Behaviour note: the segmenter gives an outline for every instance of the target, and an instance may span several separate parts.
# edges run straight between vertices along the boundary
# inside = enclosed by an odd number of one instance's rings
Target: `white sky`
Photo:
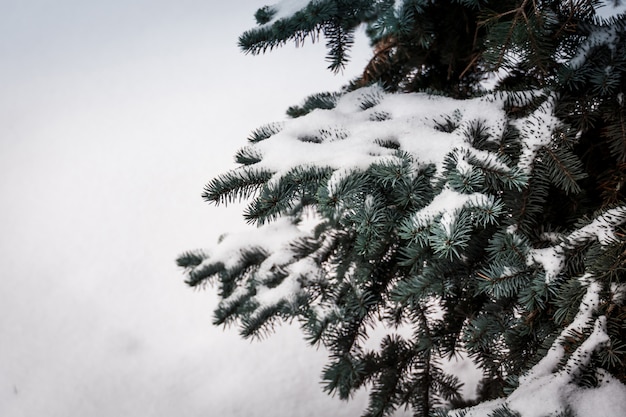
[[[327,72],[323,44],[298,50],[291,48],[260,57],[245,56],[236,49],[237,35],[253,25],[253,14],[265,1],[211,2],[204,0],[116,0],[87,2],[78,0],[3,0],[0,4],[0,261],[0,414],[4,417],[33,416],[260,416],[331,415],[339,417],[358,414],[364,406],[364,395],[347,405],[322,394],[318,379],[325,355],[307,347],[296,329],[284,328],[266,342],[241,341],[235,329],[227,331],[210,326],[214,295],[187,289],[174,261],[179,252],[209,245],[232,224],[239,224],[237,210],[216,209],[201,201],[202,187],[210,178],[231,166],[232,155],[254,127],[282,118],[287,106],[299,103],[309,93],[336,89],[362,68],[368,53],[363,51],[342,78]]]

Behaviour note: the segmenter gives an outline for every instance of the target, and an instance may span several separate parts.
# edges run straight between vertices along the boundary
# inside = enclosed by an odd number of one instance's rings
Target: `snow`
[[[611,24],[612,19],[622,18],[626,10],[626,2],[622,1],[617,2],[621,4],[616,5],[616,1],[612,0],[601,0],[595,10],[597,16],[605,21],[605,25],[596,27],[586,39],[582,42],[576,55],[569,60],[569,66],[573,69],[581,67],[586,61],[588,53],[593,48],[602,45],[607,45],[612,48],[613,43],[618,37],[618,31],[615,25]]]
[[[626,222],[626,207],[617,207],[606,211],[593,220],[589,224],[574,231],[565,237],[562,242],[551,247],[545,248],[534,249],[529,252],[527,256],[527,265],[539,264],[545,272],[545,279],[547,283],[551,282],[561,271],[565,263],[566,250],[574,246],[590,240],[596,240],[601,244],[606,246],[616,240],[614,233],[616,227]]]
[[[430,224],[439,217],[438,222],[442,227],[448,234],[460,210],[464,207],[475,207],[494,202],[492,198],[481,193],[463,194],[455,191],[446,186],[428,205],[415,213],[412,217],[413,224],[417,227],[424,227]]]
[[[611,287],[612,299],[615,304],[619,305],[623,305],[623,304],[626,299],[626,284],[622,283],[611,283]]]
[[[414,216],[417,223],[422,224],[430,223],[433,219],[445,212],[454,212],[460,210],[471,198],[471,196],[466,194],[461,194],[447,187],[433,199],[430,204],[418,211]]]
[[[239,232],[226,235],[220,238],[219,243],[207,254],[207,258],[196,268],[200,269],[210,264],[223,263],[226,269],[236,268],[243,260],[244,254],[249,251],[259,250],[269,255],[260,265],[254,276],[258,293],[252,299],[259,304],[259,311],[266,307],[274,306],[281,301],[293,302],[301,287],[299,280],[305,278],[314,278],[318,272],[318,266],[309,258],[297,260],[290,245],[294,241],[309,236],[309,232],[295,224],[293,219],[284,217],[256,228],[248,228]],[[248,294],[249,277],[238,282],[237,287],[230,296],[221,301],[221,305],[227,305],[237,301]],[[264,285],[264,281],[273,277],[276,271],[282,271],[288,274],[279,285],[271,288]]]
[[[466,400],[471,401],[477,399],[478,395],[478,388],[481,381],[484,376],[482,371],[480,369],[465,353],[459,352],[455,357],[442,361],[442,367],[445,372],[450,374],[456,376],[463,385],[462,386],[460,394]]]
[[[533,417],[556,416],[568,407],[573,411],[575,416],[586,417],[621,417],[626,409],[626,387],[602,369],[599,370],[599,388],[580,388],[574,381],[580,375],[580,371],[590,360],[593,352],[608,342],[609,338],[606,332],[606,318],[601,316],[594,320],[593,318],[599,307],[601,286],[587,274],[579,279],[587,287],[587,291],[581,303],[581,308],[574,320],[561,333],[553,343],[547,355],[525,375],[519,378],[519,387],[507,397],[478,405],[469,409],[466,417],[488,417],[496,409],[505,405],[510,409],[519,413],[523,417]],[[590,325],[594,327],[591,333],[568,359],[564,367],[559,370],[559,365],[565,356],[564,341],[571,334],[583,334]]]
[[[618,207],[606,211],[588,225],[581,228],[574,232],[569,236],[569,240],[573,242],[579,242],[591,238],[596,238],[601,245],[608,245],[616,241],[615,231],[615,227],[625,223],[626,207]]]
[[[622,0],[617,1],[613,0],[600,0],[598,5],[596,9],[596,15],[604,19],[608,19],[617,17],[626,13],[626,3]]]
[[[391,157],[395,151],[379,146],[377,141],[391,139],[397,142],[402,149],[416,156],[420,164],[436,164],[441,168],[443,157],[456,147],[467,147],[462,132],[477,120],[484,122],[490,135],[497,138],[502,135],[506,118],[503,109],[503,100],[489,97],[463,101],[442,97],[435,97],[424,94],[384,94],[379,87],[370,87],[346,94],[333,110],[316,110],[305,116],[288,121],[283,129],[268,140],[253,144],[263,159],[254,166],[278,173],[273,181],[293,168],[300,166],[318,166],[329,167],[346,172],[364,170],[375,162],[380,162]],[[454,113],[460,114],[459,128],[450,134],[436,129],[436,121],[441,121],[442,116]],[[360,106],[363,99],[372,97],[379,101],[374,107],[363,111]],[[387,112],[391,118],[380,122],[371,120],[374,112]],[[318,143],[302,139],[316,136]],[[319,131],[330,132],[330,138],[322,136]],[[498,163],[492,156],[489,163]],[[478,151],[472,150],[475,155],[482,156]]]
[[[264,307],[268,307],[276,305],[281,301],[295,302],[295,296],[300,291],[301,287],[297,280],[296,275],[290,274],[277,286],[272,288],[268,288],[264,286],[260,286],[257,295],[255,295],[253,299],[259,304],[259,308],[257,312],[261,311]]]
[[[613,42],[618,39],[618,32],[616,28],[610,25],[596,28],[591,33],[583,42],[579,47],[577,54],[571,58],[568,64],[572,69],[580,68],[585,62],[587,58],[587,55],[592,48],[602,45],[608,45],[611,49],[614,44]]]
[[[258,27],[270,26],[276,22],[282,19],[289,18],[299,11],[307,6],[312,0],[282,0],[270,6],[275,13],[270,21]]]
[[[465,176],[469,175],[473,171],[473,167],[467,160],[467,155],[460,155],[457,161],[456,168],[461,175],[465,175]]]
[[[260,308],[272,306],[277,304],[281,301],[295,302],[295,297],[301,289],[301,285],[299,280],[305,277],[310,277],[315,276],[319,269],[317,265],[309,258],[305,258],[289,265],[285,268],[288,273],[287,277],[277,286],[271,289],[264,286],[256,287],[259,289],[257,294],[252,298],[259,304]]]
[[[545,279],[546,283],[550,283],[556,278],[563,268],[565,264],[565,258],[564,249],[561,244],[554,247],[535,249],[531,250],[527,256],[527,264],[531,265],[533,264],[537,264],[541,266],[545,273]]]
[[[493,71],[489,72],[484,75],[480,85],[483,91],[490,92],[502,81],[511,74],[512,69],[518,66],[523,61],[523,57],[521,56],[519,51],[507,51],[502,60],[508,64],[500,67]]]
[[[528,174],[532,171],[533,165],[537,152],[543,147],[548,147],[553,138],[553,132],[561,124],[558,119],[554,116],[554,103],[555,97],[550,97],[528,117],[515,122],[524,138],[522,153],[519,160],[518,167],[524,172]]]
[[[600,382],[598,387],[593,389],[579,389],[571,393],[569,401],[572,410],[576,416],[623,417],[626,409],[626,388],[617,380],[606,372],[602,372],[600,378],[598,378]]]
[[[509,397],[481,404],[468,410],[466,417],[489,417],[495,409],[505,405],[511,410],[519,413],[521,417],[534,417],[557,416],[569,407],[575,416],[586,417],[621,417],[626,409],[626,386],[601,370],[599,388],[589,389],[580,387],[573,382],[577,370],[589,360],[592,352],[607,341],[604,318],[600,317],[595,322],[593,332],[568,361],[567,365],[563,370],[553,373],[544,369],[545,363],[538,364],[526,378],[520,380],[520,385]],[[557,345],[558,340],[553,347]]]
[[[280,218],[273,222],[269,223],[257,228],[251,228],[222,236],[219,240],[219,244],[213,247],[209,253],[206,260],[199,266],[201,267],[209,263],[215,263],[222,262],[228,270],[238,265],[245,250],[260,248],[272,254],[268,259],[278,261],[288,255],[284,255],[283,249],[287,243],[305,235],[289,218]]]
[[[588,286],[587,291],[581,303],[582,307],[572,322],[561,332],[560,336],[556,339],[548,353],[542,359],[528,374],[520,378],[521,383],[548,376],[555,370],[558,364],[566,354],[562,344],[571,332],[575,332],[582,333],[587,326],[597,309],[600,301],[599,294],[601,287],[597,282],[593,281],[589,282],[590,278],[586,275],[579,280]]]
[[[592,352],[609,340],[606,333],[604,316],[596,320],[593,332],[574,353],[563,370],[555,373],[542,369],[545,365],[543,361],[533,368],[528,376],[520,380],[520,387],[509,396],[506,402],[510,408],[519,412],[524,417],[540,417],[548,415],[556,415],[564,410],[573,399],[578,397],[579,393],[585,392],[575,384],[574,379],[582,366],[589,362]],[[626,397],[621,400],[622,406],[626,404]],[[560,345],[561,340],[557,340],[553,346]],[[619,404],[620,398],[613,400]],[[622,386],[624,392],[626,392],[626,387]]]

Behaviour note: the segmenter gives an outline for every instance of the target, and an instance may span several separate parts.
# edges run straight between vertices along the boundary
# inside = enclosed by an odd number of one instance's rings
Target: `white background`
[[[254,25],[253,14],[264,0],[235,2],[198,0],[1,0],[0,5],[0,325],[0,415],[4,417],[33,416],[269,416],[358,415],[365,406],[364,394],[347,404],[322,393],[318,378],[326,356],[307,346],[296,329],[284,327],[265,342],[242,341],[236,330],[211,327],[211,315],[216,299],[210,290],[199,292],[186,288],[174,258],[183,251],[212,245],[219,234],[241,225],[237,209],[217,209],[204,203],[200,196],[204,183],[232,166],[232,155],[254,127],[283,118],[285,108],[318,91],[335,90],[362,69],[369,53],[363,40],[344,76],[335,76],[326,70],[324,45],[296,49],[291,47],[258,57],[246,56],[237,49],[237,36]]]

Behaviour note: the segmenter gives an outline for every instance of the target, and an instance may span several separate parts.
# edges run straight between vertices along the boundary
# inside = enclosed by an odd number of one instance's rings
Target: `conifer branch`
[[[468,415],[517,416],[525,409],[518,397],[532,390],[540,407],[546,390],[538,389],[538,381],[546,381],[575,396],[580,384],[592,391],[609,379],[615,388],[626,382],[625,306],[626,236],[626,118],[623,108],[626,68],[619,52],[626,48],[626,16],[596,18],[596,3],[586,0],[563,2],[467,0],[457,1],[304,1],[300,10],[281,9],[285,2],[257,12],[259,27],[241,36],[249,53],[263,52],[293,40],[298,45],[308,37],[326,36],[330,68],[337,72],[347,61],[355,27],[365,23],[375,49],[360,78],[338,93],[319,93],[288,109],[289,121],[264,126],[251,133],[248,146],[235,154],[240,167],[214,178],[205,188],[204,199],[217,204],[246,199],[245,217],[256,225],[240,237],[226,236],[211,252],[185,251],[177,260],[190,285],[216,284],[220,301],[214,323],[238,324],[243,337],[261,337],[282,321],[299,320],[310,343],[327,347],[330,359],[323,372],[324,390],[345,399],[364,386],[371,387],[367,415],[386,416],[403,406],[420,416]],[[458,394],[458,380],[441,362],[455,354],[468,355],[484,377],[476,398],[480,408],[450,413],[442,409],[445,399],[456,405],[469,405]],[[540,410],[544,414],[567,413],[574,397],[558,397],[561,409]],[[382,330],[382,343],[372,347],[372,327]],[[497,81],[485,76],[497,70]]]

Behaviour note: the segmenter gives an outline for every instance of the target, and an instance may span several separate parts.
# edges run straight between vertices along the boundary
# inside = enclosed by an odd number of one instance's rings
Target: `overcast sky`
[[[365,405],[363,395],[347,406],[322,394],[318,379],[325,355],[306,346],[296,329],[285,328],[263,342],[242,341],[234,328],[226,331],[210,326],[215,297],[210,291],[196,292],[184,286],[182,272],[175,267],[175,257],[183,251],[209,245],[224,231],[241,225],[237,210],[214,209],[200,199],[203,185],[215,175],[232,166],[232,155],[254,127],[283,118],[284,110],[313,92],[336,89],[363,67],[367,55],[365,45],[341,78],[327,72],[323,45],[301,49],[288,48],[262,57],[245,56],[236,49],[237,35],[254,24],[252,15],[265,1],[216,2],[203,0],[3,0],[0,4],[0,258],[0,414],[4,417],[33,416],[285,416],[354,415]]]

